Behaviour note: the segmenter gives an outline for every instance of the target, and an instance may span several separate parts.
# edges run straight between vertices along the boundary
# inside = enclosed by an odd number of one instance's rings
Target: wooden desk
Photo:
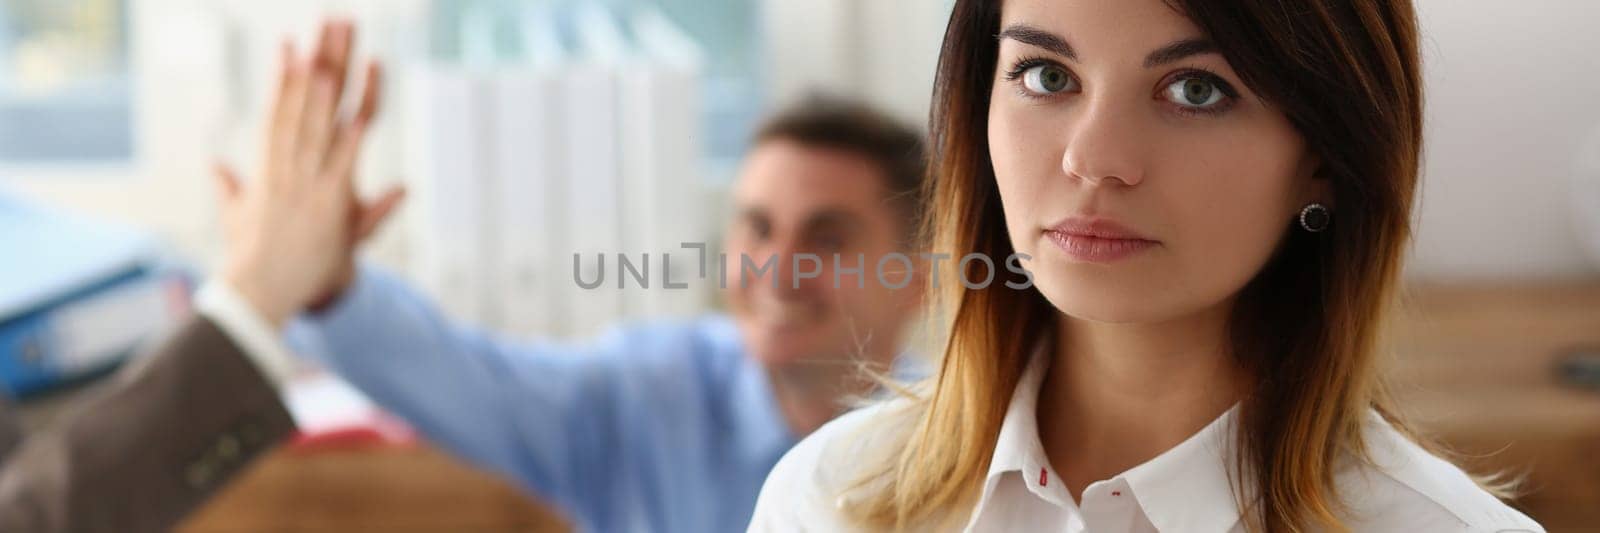
[[[1501,472],[1526,475],[1526,493],[1516,503],[1551,531],[1600,531],[1600,390],[1588,390],[1566,385],[1558,378],[1557,365],[1563,355],[1580,346],[1600,347],[1600,282],[1503,285],[1418,286],[1408,289],[1403,313],[1397,314],[1389,346],[1394,350],[1392,374],[1401,408],[1424,430],[1463,456],[1456,459],[1476,473]]]
[[[559,516],[507,483],[424,446],[378,445],[354,449],[305,453],[282,448],[261,460],[176,529],[176,533],[349,533],[372,532],[416,533],[461,532],[465,533],[562,532],[570,530]]]

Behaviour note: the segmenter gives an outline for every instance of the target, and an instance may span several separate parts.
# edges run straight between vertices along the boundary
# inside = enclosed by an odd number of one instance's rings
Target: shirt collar
[[[1127,483],[1146,517],[1160,531],[1186,531],[1219,532],[1228,530],[1241,519],[1229,476],[1234,450],[1232,435],[1238,406],[1235,405],[1194,435],[1173,448],[1117,476]],[[972,517],[977,520],[1003,473],[1018,472],[1030,493],[1058,505],[1070,505],[1070,498],[1044,452],[1037,425],[1037,403],[1042,382],[1050,360],[1044,346],[1039,346],[1032,354],[1014,392],[1002,424],[979,503]]]
[[[1121,476],[1128,484],[1145,515],[1159,531],[1198,531],[1215,532],[1228,531],[1241,517],[1233,485],[1230,481],[1230,470],[1235,461],[1234,450],[1235,422],[1239,408],[1236,404],[1195,434],[1171,449],[1125,472]]]
[[[1069,497],[1059,483],[1052,484],[1050,480],[1060,479],[1047,461],[1038,431],[1036,411],[1037,401],[1045,372],[1049,365],[1048,355],[1042,344],[1034,350],[1014,391],[1002,423],[980,501],[980,508],[987,502],[996,483],[1006,472],[1019,472],[1029,492],[1058,505],[1068,505]]]

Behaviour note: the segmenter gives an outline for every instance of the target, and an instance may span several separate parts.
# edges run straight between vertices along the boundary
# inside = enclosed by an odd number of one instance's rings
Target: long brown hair
[[[1322,162],[1318,177],[1330,181],[1337,221],[1318,235],[1294,231],[1288,219],[1276,255],[1241,291],[1228,327],[1234,355],[1259,380],[1241,405],[1235,478],[1255,488],[1249,495],[1236,483],[1250,530],[1302,531],[1317,523],[1337,527],[1340,504],[1333,484],[1336,461],[1346,453],[1364,459],[1363,421],[1372,408],[1406,431],[1394,415],[1377,370],[1376,346],[1381,320],[1392,303],[1410,226],[1422,141],[1422,92],[1414,10],[1408,0],[1239,0],[1223,2],[1169,0],[1169,5],[1192,20],[1214,42],[1248,87],[1285,114]],[[1052,332],[1056,310],[1035,291],[966,289],[956,282],[930,294],[947,330],[939,372],[911,405],[917,423],[894,458],[872,468],[855,488],[875,488],[866,498],[851,498],[847,511],[865,525],[899,530],[973,503],[991,458],[1006,406],[1024,368],[1028,344]],[[972,252],[1007,258],[1014,252],[1006,233],[987,140],[988,99],[997,61],[1001,0],[957,0],[947,28],[938,65],[930,121],[932,163],[925,193],[931,207],[923,229],[926,247],[956,258]]]

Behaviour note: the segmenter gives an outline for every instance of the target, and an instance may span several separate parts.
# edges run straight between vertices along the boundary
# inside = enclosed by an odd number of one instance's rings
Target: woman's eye
[[[1225,98],[1224,90],[1214,82],[1198,78],[1186,78],[1175,81],[1166,88],[1168,99],[1173,102],[1186,107],[1207,108],[1215,106]]]
[[[1075,82],[1069,73],[1063,68],[1053,65],[1038,65],[1027,69],[1023,74],[1024,87],[1029,91],[1036,94],[1052,94],[1065,91],[1074,88]]]

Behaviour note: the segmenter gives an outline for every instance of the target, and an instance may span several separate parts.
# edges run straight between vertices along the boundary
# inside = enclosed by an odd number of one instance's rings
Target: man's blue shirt
[[[797,440],[778,410],[764,369],[746,356],[733,323],[725,316],[712,315],[689,321],[647,323],[615,328],[591,342],[573,343],[511,341],[446,320],[430,301],[383,271],[363,267],[354,285],[327,311],[303,318],[291,329],[290,342],[297,350],[319,359],[383,407],[407,420],[431,441],[472,462],[502,474],[563,509],[580,530],[704,533],[744,531],[767,473]]]

